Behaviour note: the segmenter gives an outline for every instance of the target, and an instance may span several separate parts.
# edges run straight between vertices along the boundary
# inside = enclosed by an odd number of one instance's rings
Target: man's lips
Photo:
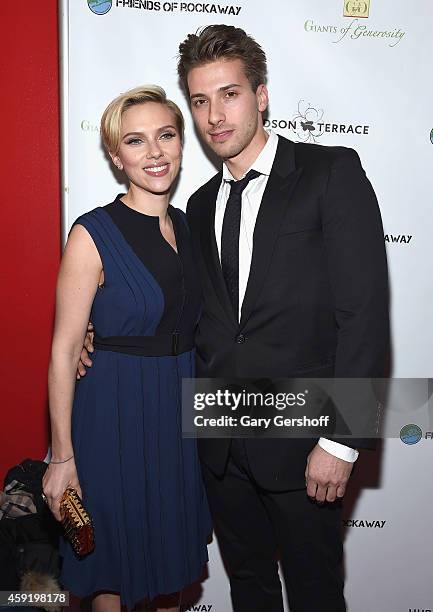
[[[166,163],[164,164],[160,164],[156,166],[150,166],[143,168],[143,169],[147,175],[154,177],[160,177],[164,176],[168,173],[169,169],[169,165],[170,164]]]
[[[233,131],[234,130],[226,130],[215,133],[209,132],[209,136],[210,135],[213,142],[225,142],[232,135]]]

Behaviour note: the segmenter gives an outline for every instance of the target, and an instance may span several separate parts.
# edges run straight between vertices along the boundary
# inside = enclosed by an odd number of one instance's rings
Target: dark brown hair
[[[266,83],[267,74],[266,55],[258,43],[242,29],[223,24],[215,24],[204,27],[195,34],[189,34],[185,40],[179,45],[178,74],[187,93],[188,91],[187,76],[191,69],[219,59],[239,59],[243,61],[246,75],[255,93],[259,84]]]

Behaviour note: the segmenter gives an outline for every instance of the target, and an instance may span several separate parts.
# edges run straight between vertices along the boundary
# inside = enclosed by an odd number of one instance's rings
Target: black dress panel
[[[119,194],[113,202],[103,207],[117,226],[130,246],[152,275],[161,288],[164,298],[164,312],[156,330],[156,335],[163,334],[169,334],[175,331],[189,334],[193,333],[200,315],[201,305],[201,292],[190,243],[189,232],[183,212],[169,205],[168,211],[174,227],[178,254],[161,234],[159,226],[159,217],[143,214],[129,207],[120,199],[125,194]]]

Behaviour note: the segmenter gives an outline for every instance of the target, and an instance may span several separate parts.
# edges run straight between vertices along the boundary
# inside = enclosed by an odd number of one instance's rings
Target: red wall
[[[0,186],[1,222],[0,226],[1,286],[0,313],[1,317],[0,424],[0,489],[6,469],[27,457],[44,458],[48,444],[47,375],[54,308],[55,281],[60,255],[59,109],[57,0],[44,0],[40,2],[1,0],[0,73],[2,91],[0,97],[1,144],[0,151]]]

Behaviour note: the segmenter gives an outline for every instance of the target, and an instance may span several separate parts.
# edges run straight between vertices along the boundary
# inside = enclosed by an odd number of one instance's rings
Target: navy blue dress
[[[145,356],[112,350],[95,350],[92,356],[93,364],[84,378],[77,383],[72,414],[72,438],[78,475],[83,494],[83,501],[93,520],[95,532],[95,551],[79,560],[66,540],[60,543],[63,560],[61,583],[79,598],[98,591],[119,591],[122,604],[130,609],[141,599],[178,591],[201,578],[207,559],[207,539],[211,532],[211,523],[194,439],[182,439],[181,422],[181,382],[183,377],[193,377],[195,372],[195,355],[193,349],[175,355]],[[76,222],[86,228],[98,249],[104,268],[104,285],[98,288],[91,311],[91,319],[98,337],[165,336],[175,330],[182,334],[193,334],[200,312],[200,297],[184,212],[169,206],[169,212],[175,230],[178,255],[160,233],[158,217],[144,215],[126,206],[119,197],[111,204],[82,215]]]

